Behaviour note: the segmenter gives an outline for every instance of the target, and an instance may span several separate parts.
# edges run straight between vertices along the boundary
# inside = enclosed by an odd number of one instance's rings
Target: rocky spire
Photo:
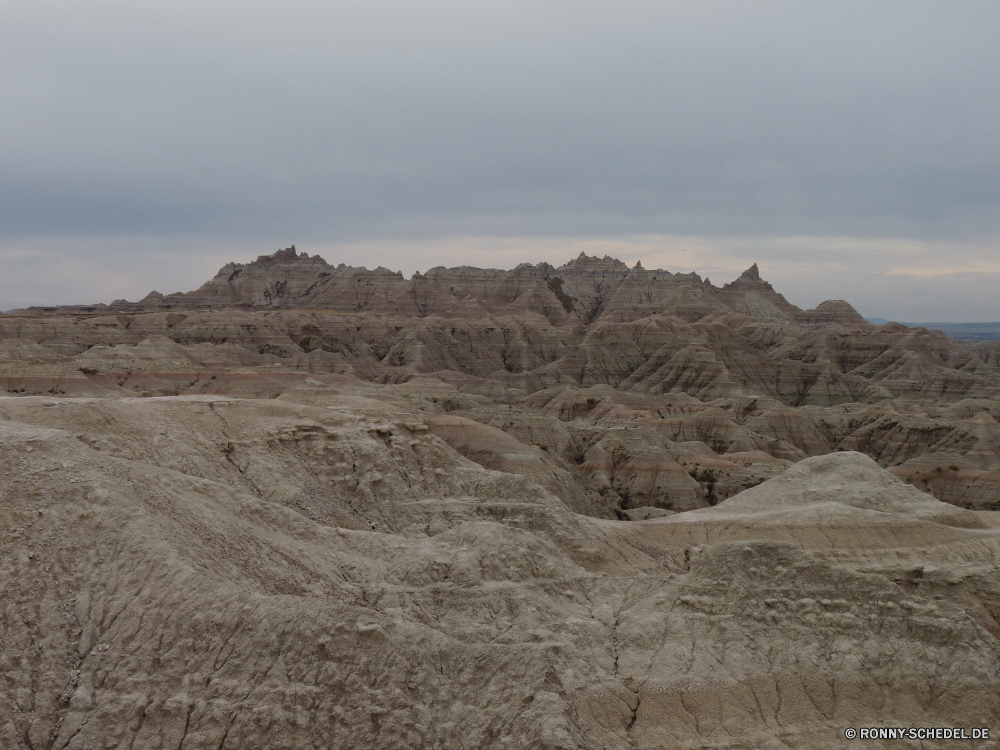
[[[739,280],[750,281],[761,281],[758,267],[755,262],[751,267],[743,272]]]

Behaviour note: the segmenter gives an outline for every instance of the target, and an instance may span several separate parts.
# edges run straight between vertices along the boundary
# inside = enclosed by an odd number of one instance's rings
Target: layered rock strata
[[[380,748],[827,748],[843,742],[846,726],[998,726],[1000,707],[1000,347],[893,324],[873,328],[845,302],[828,301],[806,312],[790,304],[752,269],[721,289],[700,278],[583,256],[561,267],[525,264],[511,271],[437,268],[407,280],[393,271],[337,267],[289,249],[247,264],[230,264],[199,290],[101,306],[29,311],[0,318],[0,729],[0,747],[17,749],[335,747]]]
[[[408,406],[401,390],[375,397],[338,393],[314,381],[273,400],[201,396],[131,399],[25,397],[0,399],[0,517],[7,542],[0,548],[1,621],[0,742],[6,748],[172,747],[226,749],[259,747],[450,748],[827,748],[842,742],[845,726],[995,726],[1000,717],[999,523],[996,513],[959,510],[906,485],[859,453],[809,457],[774,479],[709,508],[625,523],[581,516],[555,495],[522,449],[455,419],[430,419]],[[471,455],[512,456],[514,472],[490,470],[456,452],[451,441]]]
[[[164,295],[154,291],[138,302],[116,301],[108,305],[32,309],[27,312],[90,313],[108,311],[128,312],[205,309],[318,309],[357,313],[373,312],[414,317],[434,316],[456,317],[537,313],[554,325],[572,324],[588,326],[601,318],[619,322],[645,318],[652,314],[670,314],[693,323],[714,311],[739,312],[755,318],[813,326],[833,322],[862,329],[873,327],[844,301],[831,301],[806,312],[791,304],[760,276],[756,263],[736,281],[720,289],[695,274],[675,274],[662,269],[646,270],[639,264],[630,269],[618,259],[581,256],[557,268],[547,263],[523,264],[510,271],[464,267],[453,268],[435,267],[406,281],[401,274],[382,267],[373,270],[329,264],[320,257],[296,252],[294,246],[245,264],[229,263],[197,291]]]
[[[968,344],[931,331],[890,324],[874,328],[843,302],[827,302],[810,311],[798,310],[761,278],[756,266],[720,289],[694,275],[627,267],[618,261],[584,256],[560,267],[522,265],[512,271],[437,268],[407,281],[394,273],[335,266],[289,249],[247,264],[229,264],[200,290],[82,312],[26,313],[0,319],[0,388],[11,394],[78,395],[223,394],[244,397],[274,397],[310,377],[348,376],[374,384],[430,381],[480,400],[441,412],[486,423],[523,440],[530,432],[559,433],[560,453],[548,452],[550,487],[566,497],[574,486],[619,514],[644,506],[675,510],[713,503],[767,478],[787,462],[836,450],[859,450],[941,498],[967,507],[1000,507],[1000,442],[988,422],[998,414],[1000,351],[995,343]],[[511,465],[512,454],[486,462],[492,469]],[[359,298],[352,290],[379,288]]]

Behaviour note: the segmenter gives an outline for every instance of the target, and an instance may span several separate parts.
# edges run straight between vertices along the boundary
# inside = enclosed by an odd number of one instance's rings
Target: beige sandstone
[[[756,265],[721,289],[700,278],[583,256],[561,267],[525,264],[512,271],[436,268],[407,280],[393,271],[336,267],[292,250],[229,266],[199,290],[101,306],[24,312],[0,317],[0,747],[20,750],[308,748],[845,748],[844,728],[879,725],[992,727],[995,739],[968,747],[1000,747],[1000,349],[893,324],[874,328],[839,300],[802,312],[761,279]]]

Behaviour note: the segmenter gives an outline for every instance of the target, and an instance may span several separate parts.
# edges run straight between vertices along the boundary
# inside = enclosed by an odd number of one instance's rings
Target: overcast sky
[[[196,288],[228,260],[246,261],[289,244],[332,261],[413,271],[444,264],[510,267],[521,261],[563,263],[583,250],[729,281],[753,262],[791,301],[808,308],[827,298],[846,298],[865,315],[907,320],[1000,320],[1000,2],[949,1],[638,2],[435,0],[337,2],[3,0],[0,4],[0,310],[36,304],[106,301]]]

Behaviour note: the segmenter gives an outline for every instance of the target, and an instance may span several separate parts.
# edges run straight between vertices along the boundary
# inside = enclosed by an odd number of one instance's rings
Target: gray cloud
[[[585,2],[259,2],[8,2],[0,7],[0,246],[19,247],[40,237],[80,238],[80,259],[100,264],[99,237],[202,237],[206,246],[252,245],[251,257],[285,241],[326,244],[378,239],[477,235],[593,238],[645,234],[775,237],[797,235],[969,240],[1000,236],[999,46],[1000,8],[995,2]]]

